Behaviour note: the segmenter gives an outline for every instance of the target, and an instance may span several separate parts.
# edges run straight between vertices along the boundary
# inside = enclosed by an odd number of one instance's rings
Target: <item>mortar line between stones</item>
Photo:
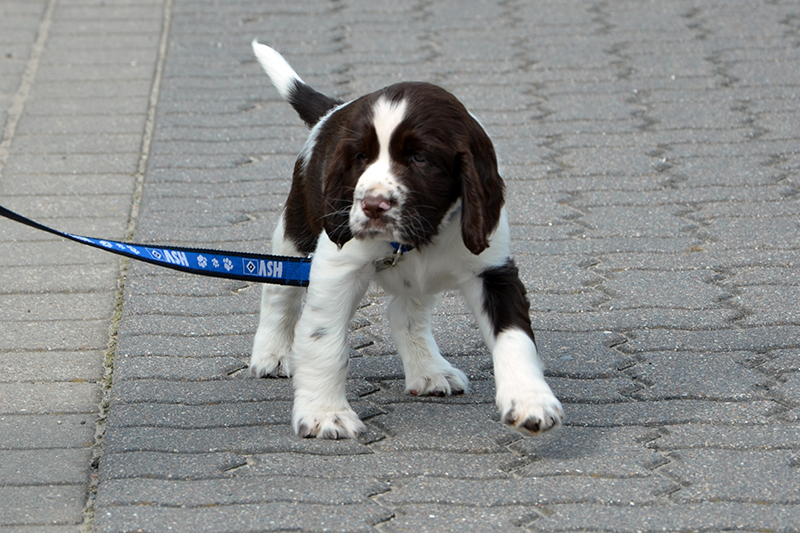
[[[114,304],[114,313],[109,326],[109,335],[108,346],[104,360],[103,395],[98,410],[93,449],[89,473],[89,483],[81,528],[81,533],[91,533],[94,525],[95,501],[99,483],[98,470],[103,451],[107,417],[110,405],[110,392],[113,381],[114,362],[126,282],[130,259],[122,258],[119,263],[120,267]],[[173,0],[165,0],[162,13],[162,29],[150,93],[139,159],[135,177],[135,183],[125,240],[130,241],[134,235],[138,218],[147,163],[151,151],[157,105],[159,100],[161,83],[168,47],[168,42],[173,4]]]
[[[40,22],[36,40],[31,49],[31,53],[22,76],[22,81],[12,99],[8,112],[6,124],[0,144],[0,180],[6,163],[10,154],[10,147],[14,137],[18,123],[21,118],[37,73],[39,64],[50,30],[56,5],[59,0],[50,0]]]
[[[141,198],[143,191],[144,177],[151,149],[155,124],[155,116],[160,94],[160,89],[168,46],[169,31],[170,31],[173,0],[165,0],[164,4],[162,22],[162,31],[155,70],[151,88],[148,107],[139,160],[137,169],[135,186],[129,219],[129,223],[126,234],[126,239],[132,239],[135,231],[139,213]]]

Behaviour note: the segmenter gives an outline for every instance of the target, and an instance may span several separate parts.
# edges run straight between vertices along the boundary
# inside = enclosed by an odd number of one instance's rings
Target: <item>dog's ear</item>
[[[462,214],[462,237],[465,245],[473,254],[478,255],[489,246],[489,237],[496,228],[499,221],[504,200],[504,183],[498,171],[496,155],[491,141],[482,127],[472,118],[469,122],[468,143],[467,149],[460,152],[459,171],[461,182]]]
[[[348,159],[345,148],[341,143],[336,149],[326,172],[323,193],[323,226],[329,238],[340,247],[353,238],[348,220],[353,201],[354,185],[348,181],[349,169]]]

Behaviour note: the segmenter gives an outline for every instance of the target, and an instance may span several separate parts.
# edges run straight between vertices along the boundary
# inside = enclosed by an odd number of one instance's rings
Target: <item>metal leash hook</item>
[[[377,272],[391,268],[395,267],[403,258],[405,250],[405,246],[401,245],[396,247],[394,251],[391,255],[375,261],[374,264]]]

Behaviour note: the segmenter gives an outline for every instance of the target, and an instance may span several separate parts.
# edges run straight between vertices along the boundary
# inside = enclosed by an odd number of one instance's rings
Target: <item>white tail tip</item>
[[[280,54],[269,46],[261,44],[254,38],[252,45],[255,56],[283,98],[288,100],[293,88],[295,82],[304,83],[298,75]]]

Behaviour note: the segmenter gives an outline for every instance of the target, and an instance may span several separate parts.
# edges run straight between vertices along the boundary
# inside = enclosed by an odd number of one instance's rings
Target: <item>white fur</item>
[[[298,75],[284,58],[276,51],[270,47],[259,43],[255,38],[251,43],[255,55],[260,64],[270,78],[273,84],[279,92],[282,98],[288,99],[295,81],[303,83],[302,79]]]
[[[294,340],[295,325],[300,315],[304,289],[299,287],[285,287],[268,284],[264,284],[262,292],[260,321],[255,338],[250,364],[250,373],[257,377],[272,376],[291,376],[291,371],[288,365],[288,355]],[[282,216],[274,233],[272,250],[275,255],[295,256],[300,255],[292,243],[284,238],[284,222]]]
[[[532,432],[523,427],[524,422],[532,418],[539,421],[538,428],[533,432],[540,433],[560,424],[560,420],[563,415],[563,408],[545,381],[542,367],[535,345],[526,333],[518,329],[511,329],[502,332],[497,336],[495,346],[492,350],[496,385],[496,402],[501,414],[501,419],[519,431],[526,433]]]
[[[349,222],[355,236],[359,237],[366,233],[372,236],[383,235],[387,240],[400,241],[400,214],[406,198],[406,191],[391,170],[392,162],[389,150],[391,135],[404,118],[407,104],[404,100],[394,103],[382,98],[376,102],[373,111],[375,128],[380,148],[378,158],[367,167],[357,182]],[[396,205],[386,213],[380,227],[375,228],[375,223],[363,211],[360,201],[370,196],[383,196]]]

